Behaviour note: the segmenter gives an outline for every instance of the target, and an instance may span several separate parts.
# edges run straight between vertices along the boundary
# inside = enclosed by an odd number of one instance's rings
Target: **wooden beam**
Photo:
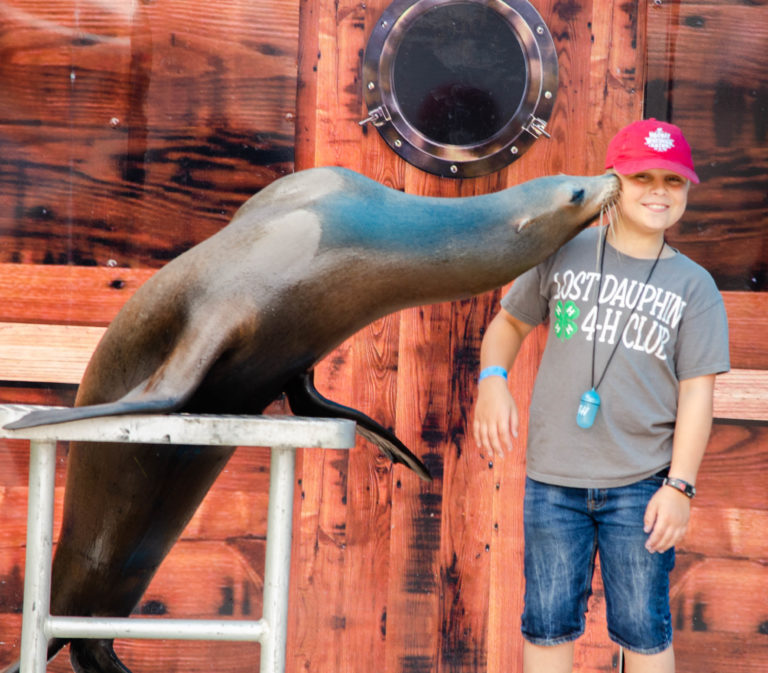
[[[717,377],[715,387],[714,414],[715,419],[754,421],[768,421],[768,370],[735,369],[730,372]]]
[[[105,329],[101,327],[20,323],[0,323],[0,381],[13,381],[75,384],[79,382],[92,353]],[[768,370],[754,369],[735,369],[718,377],[716,382],[714,414],[716,419],[741,420],[768,420]]]
[[[40,265],[0,263],[0,321],[31,323],[35,322],[105,326],[112,320],[136,289],[155,273],[156,269],[143,268],[135,269],[115,267],[85,267],[70,265]]]
[[[0,323],[0,381],[13,381],[59,383],[79,383],[86,366],[105,328],[88,326],[50,325],[22,323]]]

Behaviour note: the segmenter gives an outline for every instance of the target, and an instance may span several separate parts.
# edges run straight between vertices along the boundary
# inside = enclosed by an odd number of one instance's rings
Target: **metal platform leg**
[[[268,626],[268,632],[261,644],[261,658],[260,673],[282,673],[285,669],[292,528],[295,461],[295,449],[288,447],[272,447],[271,452],[270,480],[263,602],[263,619]]]
[[[30,447],[30,454],[26,552],[20,665],[22,673],[45,673],[47,661],[47,623],[50,607],[51,567],[53,532],[54,488],[56,453],[56,441],[44,440],[32,440]]]

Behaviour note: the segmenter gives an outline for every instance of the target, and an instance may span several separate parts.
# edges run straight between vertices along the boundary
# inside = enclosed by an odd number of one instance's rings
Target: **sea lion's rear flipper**
[[[131,673],[130,669],[125,666],[115,654],[111,640],[87,640],[80,639],[72,641],[70,648],[70,662],[75,673]]]
[[[410,468],[426,481],[431,481],[432,477],[424,464],[399,440],[395,434],[358,410],[329,400],[320,394],[314,386],[313,372],[309,371],[293,379],[285,390],[293,414],[320,417],[333,417],[354,420],[357,424],[357,432],[376,446],[395,463],[400,463]]]

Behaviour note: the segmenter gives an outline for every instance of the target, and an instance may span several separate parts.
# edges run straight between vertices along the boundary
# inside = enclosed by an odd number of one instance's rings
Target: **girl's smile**
[[[641,172],[626,175],[618,174],[621,184],[621,194],[619,200],[619,212],[620,224],[616,233],[618,246],[630,254],[635,253],[638,257],[647,255],[646,248],[656,250],[665,232],[681,218],[686,208],[689,180],[667,169],[648,169]]]

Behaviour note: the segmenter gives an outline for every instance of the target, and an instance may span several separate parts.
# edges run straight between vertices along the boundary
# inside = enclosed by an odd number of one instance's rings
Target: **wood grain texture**
[[[768,294],[761,292],[724,292],[723,295],[728,318],[730,347],[731,366],[736,369],[757,369],[764,370],[768,369],[768,349],[763,335],[768,333]]]
[[[691,190],[686,218],[671,232],[669,240],[711,271],[722,289],[737,291],[763,291],[767,289],[768,239],[765,228],[768,217],[768,208],[763,197],[768,183],[768,89],[765,85],[768,69],[765,59],[754,57],[768,50],[768,7],[763,3],[748,4],[684,1],[648,6],[648,73],[646,114],[673,121],[682,127],[692,146],[695,162],[702,184]]]
[[[750,671],[768,668],[767,612],[768,579],[764,572],[768,549],[764,527],[768,494],[762,475],[767,455],[763,378],[768,354],[762,320],[768,306],[766,266],[768,262],[768,210],[764,197],[768,183],[768,92],[764,84],[768,70],[765,60],[753,56],[768,49],[768,7],[763,3],[685,1],[648,6],[646,114],[680,124],[690,142],[701,183],[691,190],[686,217],[671,232],[667,240],[711,271],[724,295],[728,315],[733,372],[717,379],[716,416],[732,419],[727,423],[716,423],[697,482],[699,490],[687,536],[679,547],[677,566],[672,578],[673,615],[679,672]],[[739,418],[761,419],[755,423],[739,423]]]
[[[272,0],[256,3],[237,0],[218,2],[214,13],[201,2],[119,4],[69,0],[51,2],[5,2],[0,10],[4,28],[0,36],[2,94],[0,98],[0,262],[103,265],[112,260],[120,266],[158,265],[218,230],[246,198],[292,169],[297,67],[298,3],[292,0]]]
[[[107,326],[137,288],[152,276],[155,270],[143,268],[90,267],[24,264],[0,264],[0,322],[51,323],[63,325],[76,325]]]
[[[0,381],[46,382],[78,384],[94,350],[105,328],[57,325],[11,323],[0,323]]]
[[[768,422],[768,370],[734,370],[718,376],[715,385],[715,392],[714,415],[715,419],[724,419]]]

